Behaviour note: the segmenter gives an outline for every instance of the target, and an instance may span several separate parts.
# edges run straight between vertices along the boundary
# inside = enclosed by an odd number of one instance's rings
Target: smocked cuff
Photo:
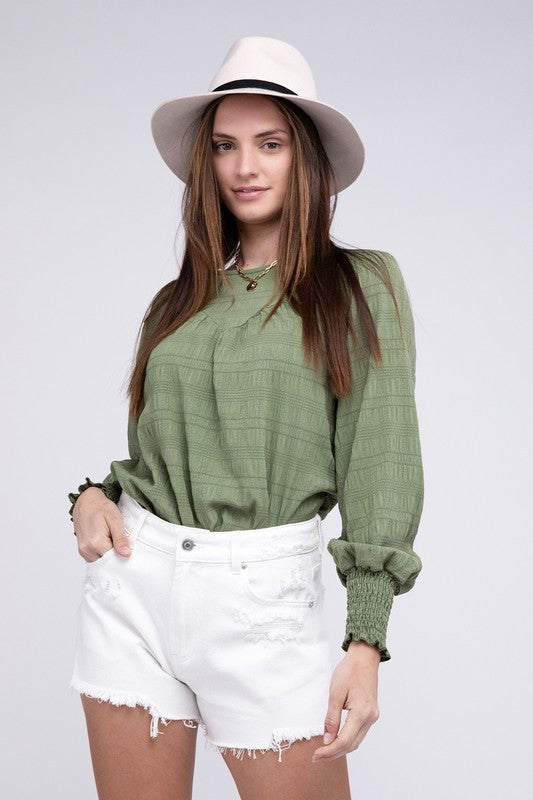
[[[68,513],[72,522],[73,520],[73,511],[75,503],[83,491],[93,486],[99,488],[103,491],[107,498],[116,503],[118,500],[122,491],[120,484],[116,482],[109,484],[94,482],[88,477],[86,477],[85,482],[80,485],[77,493],[68,493],[68,499],[72,502]]]
[[[350,641],[358,641],[362,640],[379,649],[381,662],[390,660],[391,656],[386,645],[386,639],[387,627],[396,586],[395,581],[390,574],[385,571],[375,572],[363,568],[355,567],[348,572],[346,577],[347,599],[347,616],[345,637],[341,646],[343,650],[347,652]]]

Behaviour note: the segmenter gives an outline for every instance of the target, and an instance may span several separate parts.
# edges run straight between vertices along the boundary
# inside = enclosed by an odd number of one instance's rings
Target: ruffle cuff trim
[[[392,576],[386,571],[375,572],[358,566],[348,572],[346,585],[347,589],[347,616],[345,637],[341,646],[343,650],[347,652],[349,643],[353,640],[358,641],[362,640],[379,649],[381,662],[390,660],[391,656],[386,645],[386,636],[389,617],[395,592],[395,582]]]

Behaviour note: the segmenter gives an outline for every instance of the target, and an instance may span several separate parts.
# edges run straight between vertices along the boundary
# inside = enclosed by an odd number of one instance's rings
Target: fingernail
[[[126,555],[130,554],[131,551],[129,547],[128,546],[124,546],[120,548],[120,553],[124,554],[122,555]]]
[[[326,732],[324,735],[323,740],[324,744],[327,745],[333,741],[333,736],[330,732]]]

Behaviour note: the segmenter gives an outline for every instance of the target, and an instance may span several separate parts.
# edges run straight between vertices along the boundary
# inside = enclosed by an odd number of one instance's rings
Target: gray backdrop
[[[2,609],[3,615],[1,782],[9,798],[94,798],[95,793],[80,699],[69,690],[75,615],[84,568],[69,521],[67,495],[88,475],[97,481],[107,474],[110,461],[127,457],[125,384],[138,325],[153,293],[177,273],[172,240],[178,223],[181,185],[156,153],[149,127],[151,113],[162,100],[205,90],[232,41],[243,35],[265,35],[288,40],[305,54],[315,74],[320,98],[344,110],[356,123],[366,147],[366,165],[357,183],[340,195],[334,234],[351,245],[391,251],[398,260],[409,288],[416,323],[418,358],[417,395],[426,479],[425,509],[415,547],[424,564],[415,588],[395,600],[389,626],[391,661],[380,666],[380,718],[348,760],[354,798],[376,799],[525,798],[531,741],[531,392],[531,225],[532,129],[532,10],[528,2],[475,0],[362,2],[248,3],[208,0],[196,5],[149,0],[4,2],[2,52],[3,333],[2,451],[3,531]],[[238,797],[221,755],[205,750],[199,731],[194,797]],[[331,622],[332,666],[341,660],[346,598],[326,552],[327,615]],[[327,540],[341,533],[337,508],[323,524]]]

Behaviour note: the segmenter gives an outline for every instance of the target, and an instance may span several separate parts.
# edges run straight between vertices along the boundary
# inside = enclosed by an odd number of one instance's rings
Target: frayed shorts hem
[[[273,750],[278,751],[278,762],[282,762],[282,752],[289,748],[293,742],[301,740],[309,740],[314,737],[323,735],[323,730],[301,729],[292,728],[288,729],[278,729],[273,731],[270,742],[252,747],[218,743],[208,739],[205,723],[197,718],[188,718],[177,715],[163,714],[160,709],[139,693],[100,688],[74,677],[70,683],[71,690],[102,702],[110,702],[113,706],[141,707],[149,711],[151,717],[150,734],[151,738],[155,738],[164,732],[159,730],[159,723],[166,725],[173,721],[181,721],[186,727],[193,728],[199,727],[204,731],[204,748],[224,755],[228,750],[238,759],[243,760],[245,754],[253,759],[257,758],[256,750],[263,754]]]
[[[290,732],[279,729],[272,733],[271,741],[268,744],[251,748],[247,746],[241,747],[229,745],[224,745],[213,742],[206,737],[205,742],[205,748],[223,754],[229,750],[237,759],[243,760],[245,754],[255,759],[257,759],[256,750],[263,754],[273,750],[278,751],[278,763],[282,762],[282,752],[287,749],[296,741],[307,740],[317,736],[323,736],[324,730],[307,730],[307,731],[291,729]]]
[[[133,707],[139,706],[149,711],[151,717],[150,734],[151,738],[155,738],[163,731],[159,731],[159,722],[166,725],[175,720],[181,720],[186,727],[203,727],[205,733],[205,726],[202,720],[176,715],[162,713],[160,709],[145,697],[137,692],[130,692],[119,690],[101,688],[88,683],[73,676],[70,683],[71,690],[102,702],[109,702],[113,705]]]

